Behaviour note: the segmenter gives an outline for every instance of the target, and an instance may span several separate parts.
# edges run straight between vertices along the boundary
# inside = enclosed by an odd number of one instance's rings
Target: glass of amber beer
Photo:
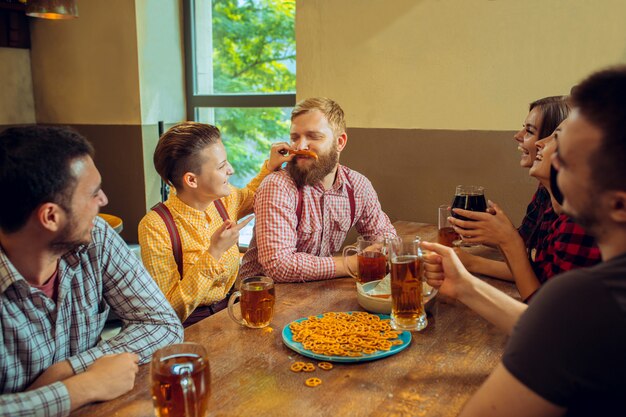
[[[394,329],[398,330],[419,331],[424,329],[428,324],[424,305],[436,295],[437,291],[433,289],[428,294],[424,293],[422,267],[422,255],[419,236],[410,235],[408,236],[401,236],[388,240],[391,269],[391,296],[392,300],[391,317],[391,324]]]
[[[164,347],[158,350],[153,354],[151,362],[151,390],[155,411],[157,417],[205,417],[208,412],[208,406],[210,395],[210,371],[207,351],[203,346],[195,343],[182,343]]]
[[[448,219],[451,214],[450,210],[448,205],[440,205],[438,209],[438,243],[446,246],[451,247],[457,246],[461,243],[461,239],[459,235],[455,232],[451,224]]]
[[[343,251],[343,257],[345,266],[349,274],[361,284],[382,279],[387,275],[387,260],[385,242],[384,236],[358,236],[356,245],[350,245],[345,247]],[[353,271],[347,258],[354,252],[357,256],[357,271]]]
[[[262,276],[247,277],[241,281],[240,290],[233,293],[230,298],[228,304],[228,312],[233,321],[250,328],[263,328],[269,325],[273,316],[275,300],[275,289],[273,280],[271,278]],[[240,299],[241,319],[236,317],[234,313],[234,305],[238,297]]]

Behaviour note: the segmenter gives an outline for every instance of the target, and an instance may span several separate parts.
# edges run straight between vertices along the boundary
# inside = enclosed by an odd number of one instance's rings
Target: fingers
[[[453,250],[446,246],[435,243],[423,241],[422,240],[421,245],[422,248],[433,252],[439,255],[444,256]],[[432,254],[427,254],[424,258],[428,264],[429,259],[435,259],[431,257],[435,256],[431,253]],[[441,258],[439,258],[439,262],[441,262]]]
[[[286,161],[289,161],[295,156],[289,153],[289,151],[292,148],[289,143],[285,142],[278,142],[271,145],[270,153],[270,157],[277,155]]]
[[[233,230],[239,231],[245,227],[248,223],[254,219],[254,215],[251,215],[238,223],[237,225],[233,227]]]

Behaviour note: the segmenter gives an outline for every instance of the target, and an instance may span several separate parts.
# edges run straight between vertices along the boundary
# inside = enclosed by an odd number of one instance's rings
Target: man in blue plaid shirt
[[[97,216],[100,208],[107,204],[107,198],[101,188],[101,177],[93,162],[93,150],[90,144],[76,132],[65,128],[32,126],[8,129],[0,135],[0,188],[4,197],[0,209],[0,400],[0,415],[64,416],[88,402],[110,400],[130,390],[133,386],[139,364],[147,362],[156,348],[182,340],[182,325],[157,286],[117,233]],[[104,342],[100,337],[107,317],[112,310],[121,318],[124,326],[118,335]]]

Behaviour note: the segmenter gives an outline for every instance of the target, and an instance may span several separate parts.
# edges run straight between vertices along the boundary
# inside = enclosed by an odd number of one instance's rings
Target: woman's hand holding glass
[[[464,242],[494,246],[499,246],[510,240],[514,234],[518,233],[509,218],[499,206],[489,200],[487,212],[478,212],[459,209],[453,209],[454,212],[471,220],[462,220],[452,217],[449,220],[453,226],[455,231],[461,235]]]

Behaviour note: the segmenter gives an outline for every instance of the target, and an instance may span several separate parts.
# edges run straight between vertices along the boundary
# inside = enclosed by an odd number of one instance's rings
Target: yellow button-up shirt
[[[156,212],[150,210],[139,223],[138,230],[142,261],[174,309],[182,322],[199,306],[209,305],[224,298],[234,283],[239,269],[239,255],[238,246],[234,245],[217,260],[210,255],[208,251],[212,234],[222,225],[223,221],[213,203],[204,211],[199,211],[187,205],[172,193],[164,204],[170,211],[180,234],[183,256],[183,276],[181,280],[173,254],[171,240],[164,222]],[[262,181],[271,172],[265,163],[259,174],[243,189],[231,188],[231,194],[222,199],[230,218],[238,220],[252,212],[255,192]]]

